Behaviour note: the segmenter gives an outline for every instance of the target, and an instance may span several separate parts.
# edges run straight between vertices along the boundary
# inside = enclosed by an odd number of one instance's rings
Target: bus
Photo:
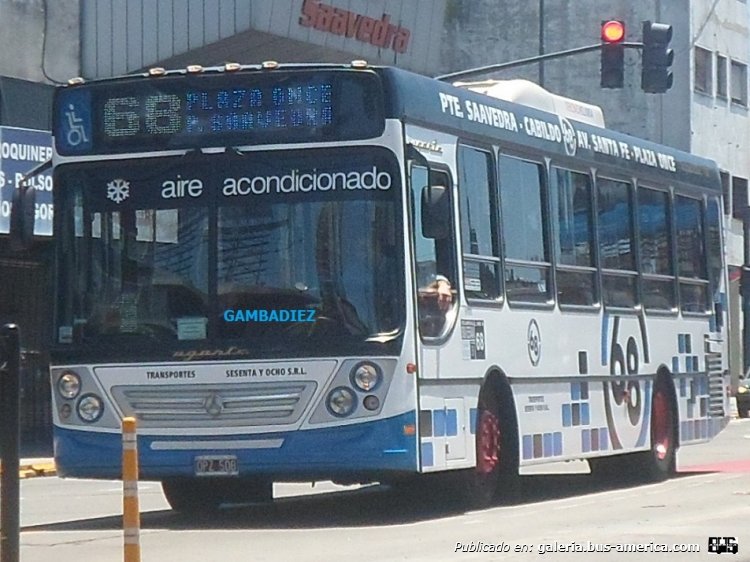
[[[51,369],[55,462],[63,477],[120,478],[122,418],[136,417],[141,478],[159,482],[175,511],[204,511],[232,501],[271,501],[273,483],[289,481],[379,482],[406,487],[450,475],[451,490],[480,506],[517,494],[520,470],[539,464],[586,458],[594,473],[626,471],[661,480],[674,472],[677,447],[710,440],[728,423],[726,281],[722,239],[722,188],[715,162],[605,128],[600,108],[517,82],[449,83],[391,67],[374,67],[365,63],[292,65],[268,61],[257,65],[193,66],[89,82],[78,78],[56,91],[53,116],[56,254],[54,344]]]

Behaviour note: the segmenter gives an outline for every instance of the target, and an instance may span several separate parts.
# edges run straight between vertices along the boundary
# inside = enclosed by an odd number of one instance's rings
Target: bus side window
[[[723,309],[724,305],[722,293],[723,287],[721,278],[723,269],[722,238],[720,208],[719,200],[716,198],[709,198],[706,211],[706,226],[707,230],[706,237],[707,251],[708,273],[710,284],[710,290],[712,297],[718,330],[721,330],[723,326]]]
[[[550,263],[545,224],[547,219],[545,211],[546,203],[544,188],[544,170],[541,164],[503,155],[499,160],[499,170],[502,234],[505,259],[504,273],[507,298],[510,303],[547,303],[551,301],[550,286]]]
[[[673,310],[676,300],[672,257],[672,246],[671,225],[669,209],[669,193],[639,186],[638,195],[638,229],[640,241],[640,262],[642,277],[642,301],[646,310]]]
[[[679,286],[681,308],[683,312],[698,313],[705,313],[708,308],[708,276],[706,272],[706,266],[703,225],[702,218],[702,200],[676,195],[675,201],[676,243],[677,247]]]
[[[592,306],[597,303],[596,274],[594,257],[592,191],[590,175],[553,166],[550,178],[550,194],[554,232],[553,236],[555,253],[558,301],[562,305]]]
[[[603,300],[606,306],[633,308],[637,301],[636,286],[637,276],[634,247],[632,187],[630,183],[599,177],[597,181],[597,203],[600,265],[602,269]]]
[[[456,285],[455,238],[453,228],[450,180],[446,173],[432,170],[428,173],[426,168],[414,165],[411,170],[411,191],[412,207],[414,211],[412,229],[414,242],[416,278],[418,293],[418,312],[420,335],[431,338],[438,337],[447,326],[447,312],[456,305]],[[430,197],[440,197],[439,208],[447,209],[447,213],[438,211],[440,209],[427,210],[428,206],[435,203]],[[438,220],[437,216],[442,214],[447,224],[428,226],[429,220]]]
[[[495,186],[493,159],[491,153],[468,146],[460,145],[458,155],[458,192],[461,224],[461,243],[463,258],[463,274],[464,290],[467,298],[489,301],[498,301],[501,295],[497,197]]]

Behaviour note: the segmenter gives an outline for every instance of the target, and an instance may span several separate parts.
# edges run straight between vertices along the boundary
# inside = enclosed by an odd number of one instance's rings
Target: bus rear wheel
[[[648,451],[588,459],[592,474],[605,481],[623,481],[644,482],[663,481],[674,474],[676,455],[675,411],[669,384],[662,379],[655,382],[652,401],[650,427],[651,447]]]
[[[643,455],[643,461],[647,470],[647,475],[653,480],[663,480],[673,475],[675,471],[676,452],[675,415],[670,389],[662,379],[656,382],[653,393],[651,415],[651,450]]]

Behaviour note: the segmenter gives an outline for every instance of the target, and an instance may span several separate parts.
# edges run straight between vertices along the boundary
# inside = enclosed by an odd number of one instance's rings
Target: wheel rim
[[[500,441],[500,427],[498,417],[489,411],[483,410],[480,415],[477,454],[477,472],[481,474],[490,474],[498,467],[499,463]]]
[[[654,396],[653,401],[652,428],[652,441],[656,458],[661,461],[666,459],[671,448],[671,420],[669,403],[665,394],[661,391],[657,391]]]

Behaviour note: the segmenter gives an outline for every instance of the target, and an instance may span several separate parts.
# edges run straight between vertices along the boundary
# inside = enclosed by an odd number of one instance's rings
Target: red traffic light
[[[601,28],[601,38],[604,43],[618,43],[623,41],[625,37],[625,27],[624,22],[617,20],[608,20],[610,21],[603,22]]]

